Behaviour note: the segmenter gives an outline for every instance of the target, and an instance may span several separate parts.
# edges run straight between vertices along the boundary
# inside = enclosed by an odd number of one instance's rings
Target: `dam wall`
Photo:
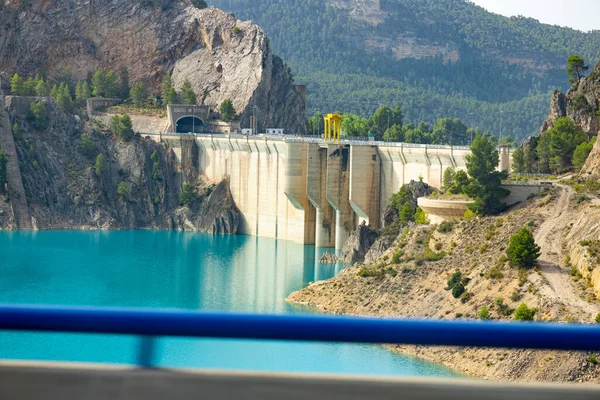
[[[239,233],[292,241],[303,244],[314,244],[320,247],[335,247],[338,253],[354,229],[363,222],[375,228],[380,227],[383,210],[387,207],[389,199],[404,184],[420,179],[435,187],[441,187],[445,168],[465,169],[467,148],[394,144],[334,144],[315,140],[289,139],[269,137],[253,137],[197,134],[193,136],[198,155],[192,161],[198,172],[215,181],[228,179],[233,197],[242,215]],[[176,148],[176,143],[163,135],[161,140]]]
[[[215,137],[207,135],[197,135],[198,157],[197,167],[199,172],[216,181],[224,179],[228,179],[234,200],[242,215],[239,233],[293,241],[304,244],[314,244],[316,232],[316,210],[309,200],[307,188],[308,176],[308,145],[304,143],[287,143],[283,141],[251,140],[247,138]]]

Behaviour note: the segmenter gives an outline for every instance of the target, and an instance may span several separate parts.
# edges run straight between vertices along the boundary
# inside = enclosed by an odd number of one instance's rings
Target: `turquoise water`
[[[322,252],[311,246],[302,246],[287,242],[245,236],[217,237],[202,234],[140,231],[110,232],[62,232],[0,232],[0,303],[120,307],[142,307],[196,310],[265,313],[299,313],[307,310],[287,304],[284,300],[290,293],[312,282],[334,276],[341,267],[320,265],[317,258]],[[313,372],[388,375],[419,375],[452,376],[452,372],[444,368],[393,353],[380,346],[366,345],[183,339],[163,338],[158,344],[157,359],[160,366],[295,372]],[[119,363],[126,364],[135,363],[138,338],[120,336],[0,332],[0,358],[13,359]]]

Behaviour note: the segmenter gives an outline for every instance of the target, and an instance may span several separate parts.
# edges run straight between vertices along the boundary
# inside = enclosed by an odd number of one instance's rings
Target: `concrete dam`
[[[354,229],[364,221],[375,229],[380,226],[383,212],[392,194],[398,191],[402,185],[420,179],[435,187],[441,188],[444,171],[448,168],[465,169],[469,149],[465,147],[343,141],[339,144],[327,143],[320,139],[210,135],[169,136],[162,133],[157,139],[170,143],[183,165],[194,163],[199,172],[216,181],[227,179],[230,184],[232,195],[243,216],[239,232],[244,234],[293,241],[302,244],[313,244],[319,247],[335,247],[339,252]],[[501,169],[509,168],[510,156],[501,152]]]

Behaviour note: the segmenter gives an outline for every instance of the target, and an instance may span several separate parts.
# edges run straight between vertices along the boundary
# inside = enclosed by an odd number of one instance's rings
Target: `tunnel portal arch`
[[[176,133],[204,133],[204,122],[200,118],[193,116],[185,116],[176,121]]]

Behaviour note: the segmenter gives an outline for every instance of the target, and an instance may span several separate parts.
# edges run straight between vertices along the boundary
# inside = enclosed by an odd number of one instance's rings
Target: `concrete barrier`
[[[354,399],[377,400],[401,398],[405,400],[467,400],[471,399],[502,400],[597,400],[600,396],[600,386],[583,386],[547,384],[539,385],[507,384],[458,379],[449,380],[420,378],[376,378],[264,373],[164,370],[146,370],[94,365],[26,364],[4,364],[0,366],[1,398],[13,400],[101,400],[112,399],[145,400],[233,399],[248,400],[331,400]]]

